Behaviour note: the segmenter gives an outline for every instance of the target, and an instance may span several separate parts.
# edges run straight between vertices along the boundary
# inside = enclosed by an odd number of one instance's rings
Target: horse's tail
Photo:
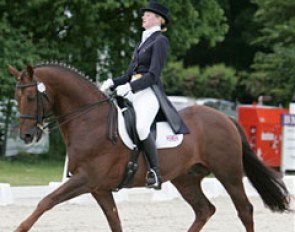
[[[278,173],[264,165],[257,157],[254,153],[249,144],[245,133],[243,129],[239,123],[235,120],[231,118],[238,130],[240,134],[242,143],[243,155],[243,160],[244,170],[246,174],[250,181],[257,191],[261,197],[265,205],[270,208],[271,211],[278,212],[290,211],[290,196],[288,191],[284,183]]]

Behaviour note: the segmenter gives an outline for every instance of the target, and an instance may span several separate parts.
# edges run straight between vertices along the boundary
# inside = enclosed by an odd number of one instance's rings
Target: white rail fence
[[[0,206],[15,204],[16,202],[20,203],[23,199],[25,200],[32,199],[37,200],[41,199],[51,192],[61,184],[61,182],[52,182],[45,186],[12,187],[7,183],[0,183]],[[167,182],[162,185],[162,191],[157,191],[145,188],[122,189],[118,193],[114,193],[114,197],[116,201],[128,201],[130,197],[135,194],[151,194],[151,201],[163,201],[172,200],[181,196],[170,182]],[[224,196],[228,196],[226,192],[222,185],[214,178],[205,178],[202,183],[202,187],[205,193],[208,198],[212,198]],[[85,194],[68,201],[67,203],[78,204],[84,204],[93,201],[90,194]],[[295,195],[295,176],[285,176],[283,179],[291,195]],[[257,192],[252,186],[249,182],[246,176],[243,180],[245,189],[248,196],[258,196]]]

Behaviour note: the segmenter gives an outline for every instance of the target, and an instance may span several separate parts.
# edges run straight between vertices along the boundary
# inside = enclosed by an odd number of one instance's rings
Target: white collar
[[[161,29],[161,27],[157,25],[158,26],[154,26],[144,31],[143,30],[141,44],[145,42],[147,38],[149,38],[154,32],[162,30]]]

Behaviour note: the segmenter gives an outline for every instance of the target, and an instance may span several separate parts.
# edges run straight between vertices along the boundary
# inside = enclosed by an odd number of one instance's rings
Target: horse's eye
[[[29,95],[31,96],[27,96],[27,100],[30,102],[34,101],[35,99],[35,95]]]

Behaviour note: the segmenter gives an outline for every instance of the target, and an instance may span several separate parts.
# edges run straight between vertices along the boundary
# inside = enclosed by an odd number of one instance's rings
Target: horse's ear
[[[34,70],[32,66],[33,65],[28,64],[27,67],[27,72],[29,77],[32,78],[33,78],[34,74]]]
[[[12,75],[17,79],[19,77],[20,73],[18,70],[11,66],[12,65],[7,64],[9,70]]]

